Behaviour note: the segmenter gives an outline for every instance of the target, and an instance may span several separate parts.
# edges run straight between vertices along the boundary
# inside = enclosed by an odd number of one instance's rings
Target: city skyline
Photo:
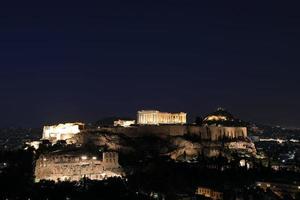
[[[126,4],[119,2],[91,2],[83,5],[78,1],[73,1],[71,5],[65,2],[48,4],[44,3],[21,2],[17,5],[6,1],[0,9],[2,16],[0,20],[1,25],[0,66],[0,107],[3,114],[0,118],[0,127],[14,126],[39,127],[45,124],[74,120],[95,121],[104,117],[115,116],[135,117],[136,110],[153,109],[173,112],[180,111],[187,112],[190,120],[198,116],[203,116],[219,107],[224,107],[245,121],[300,128],[300,95],[298,91],[299,80],[298,73],[300,40],[298,36],[300,32],[300,15],[296,5],[262,2],[215,3],[211,2],[182,1],[164,2],[134,2]]]
[[[119,200],[184,200],[208,199],[215,200],[246,200],[251,199],[300,200],[300,95],[299,91],[300,79],[300,21],[299,2],[269,1],[213,1],[181,0],[121,1],[117,0],[103,1],[23,1],[1,1],[0,13],[0,199],[40,199],[55,200],[59,199],[74,200],[84,199]]]

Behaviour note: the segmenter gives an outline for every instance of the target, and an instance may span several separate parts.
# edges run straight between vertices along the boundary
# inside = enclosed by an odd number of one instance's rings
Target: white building
[[[44,126],[43,131],[43,135],[42,139],[47,140],[51,140],[49,141],[54,142],[58,140],[66,140],[71,138],[75,135],[81,132],[81,130],[83,130],[85,125],[82,123],[77,122],[75,123],[68,123],[55,125],[49,126]]]
[[[143,111],[138,111],[137,116],[137,123],[143,125],[150,125],[169,124],[185,124],[186,122],[186,116],[187,114],[182,112],[178,113],[172,113],[162,112],[155,110],[141,110]]]
[[[123,120],[119,119],[119,120],[114,121],[114,126],[128,127],[135,124],[135,120]]]

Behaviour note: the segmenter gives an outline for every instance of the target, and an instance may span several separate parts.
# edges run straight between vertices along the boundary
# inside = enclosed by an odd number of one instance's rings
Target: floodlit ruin
[[[54,142],[60,140],[66,140],[71,138],[75,135],[79,133],[83,130],[85,125],[82,123],[77,122],[75,123],[67,123],[49,126],[44,126],[43,130],[43,134],[42,139],[45,140],[50,140],[48,141]]]
[[[150,125],[169,124],[185,124],[186,122],[186,116],[187,114],[182,112],[178,113],[172,113],[162,112],[155,110],[141,110],[143,111],[138,111],[137,116],[137,123],[141,125]]]
[[[123,174],[122,169],[118,162],[118,153],[114,152],[103,152],[102,155],[95,155],[84,152],[76,152],[78,151],[70,152],[59,151],[39,156],[41,157],[36,161],[35,174],[35,179],[37,182],[41,180],[51,180],[56,182],[61,181],[78,181],[83,178],[87,178],[93,180],[102,180],[111,177],[122,177]]]

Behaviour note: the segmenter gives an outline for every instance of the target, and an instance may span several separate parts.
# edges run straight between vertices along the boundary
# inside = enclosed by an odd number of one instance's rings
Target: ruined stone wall
[[[118,153],[114,152],[104,152],[103,155],[102,163],[103,165],[103,169],[106,170],[112,170],[119,167],[118,160]]]
[[[108,127],[110,128],[105,127],[98,130],[100,131],[114,133],[116,134],[121,133],[126,135],[130,137],[140,137],[146,135],[166,136],[175,136],[187,134],[187,126],[183,125],[159,125],[161,126],[153,125],[147,125],[149,126],[145,126],[127,127]]]
[[[247,137],[247,131],[246,127],[237,127],[207,126],[185,125],[159,125],[161,126],[153,125],[149,125],[145,126],[125,127],[106,127],[95,130],[100,132],[118,134],[123,134],[129,137],[141,137],[149,135],[152,135],[160,137],[176,136],[191,135],[197,135],[203,140],[217,141],[221,140],[225,138],[230,138],[230,139],[242,137],[244,138]],[[79,137],[76,136],[77,141],[79,139],[84,140],[84,138],[81,138],[79,134]],[[67,140],[71,143],[72,140]],[[81,134],[85,134],[84,132]]]
[[[102,180],[109,177],[118,176],[122,175],[120,167],[118,163],[118,154],[114,152],[106,152],[108,153],[103,153],[102,158],[96,156],[78,155],[70,155],[66,154],[60,155],[41,155],[39,159],[36,161],[35,172],[36,181],[44,180],[63,181],[79,181],[80,179],[85,177],[94,180]]]
[[[56,142],[58,140],[64,140],[72,138],[75,135],[81,132],[81,130],[83,130],[85,125],[83,123],[77,122],[75,123],[68,123],[55,125],[49,126],[44,126],[43,130],[43,134],[42,139],[49,140],[52,142]]]
[[[208,126],[204,126],[202,127],[197,128],[193,127],[189,132],[189,134],[193,134],[198,135],[202,138],[201,139],[214,141],[218,141],[223,139],[226,138],[232,139],[242,137],[244,138],[247,137],[247,131],[246,127],[236,127]]]

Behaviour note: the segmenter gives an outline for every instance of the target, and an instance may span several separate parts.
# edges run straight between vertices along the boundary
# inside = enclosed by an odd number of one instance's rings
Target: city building
[[[196,193],[196,195],[200,195],[214,200],[222,200],[223,198],[223,192],[218,191],[214,189],[206,187],[198,187]]]
[[[265,191],[270,190],[280,197],[281,198],[285,198],[283,197],[287,194],[291,195],[294,199],[296,198],[296,194],[300,192],[300,185],[290,184],[281,183],[271,182],[256,182],[256,186],[264,190]]]
[[[98,155],[75,151],[65,152],[58,151],[40,156],[36,162],[35,171],[36,182],[39,182],[41,180],[64,181],[78,181],[83,178],[87,178],[93,180],[102,180],[111,177],[121,177],[123,174],[122,170],[118,162],[118,153],[114,152],[103,152],[102,155]]]
[[[172,113],[162,112],[155,110],[142,110],[137,112],[137,123],[141,125],[151,125],[170,124],[185,124],[187,120],[186,119],[187,114],[182,112],[178,113]]]
[[[85,124],[77,122],[75,123],[67,123],[49,126],[44,126],[42,140],[48,140],[52,142],[55,142],[59,140],[66,140],[71,138],[75,135],[81,132],[81,130],[83,130],[85,126]]]
[[[130,127],[130,126],[135,124],[135,120],[123,120],[119,119],[119,120],[114,121],[114,126],[129,127]]]

